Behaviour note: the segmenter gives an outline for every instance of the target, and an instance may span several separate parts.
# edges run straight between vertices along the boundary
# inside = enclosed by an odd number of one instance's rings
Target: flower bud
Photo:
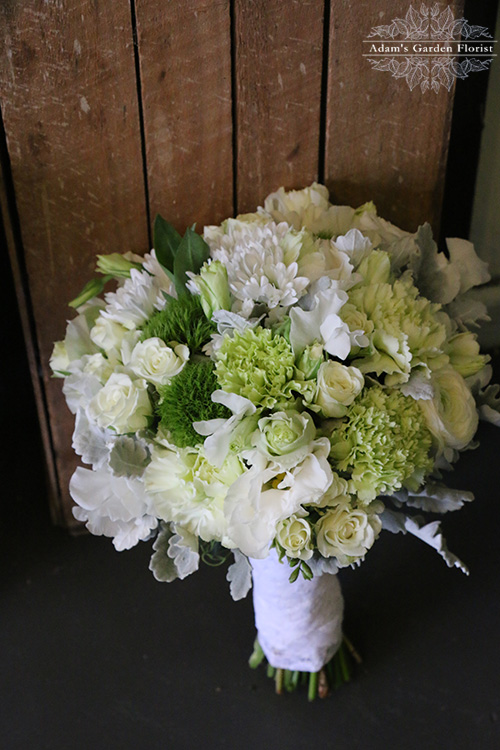
[[[105,275],[109,275],[118,278],[126,278],[130,277],[130,271],[134,268],[140,270],[142,267],[140,263],[133,262],[129,260],[120,253],[113,253],[106,255],[97,255],[97,263],[96,270]]]
[[[231,310],[231,303],[227,272],[225,266],[219,261],[215,260],[202,266],[199,275],[188,274],[190,278],[189,286],[194,286],[199,293],[202,306],[205,314],[210,321],[214,312],[222,309]]]
[[[304,378],[308,380],[316,377],[320,366],[324,361],[323,347],[321,343],[316,341],[312,344],[307,346],[302,353],[299,358],[296,365],[298,370],[304,373]]]

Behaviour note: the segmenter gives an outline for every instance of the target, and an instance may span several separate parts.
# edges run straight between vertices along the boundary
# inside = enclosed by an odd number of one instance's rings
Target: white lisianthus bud
[[[312,530],[308,521],[293,514],[287,519],[280,522],[277,527],[276,539],[280,545],[285,551],[288,557],[294,558],[298,558],[302,560],[307,560],[311,558],[313,554],[313,550],[311,544]]]
[[[338,362],[329,360],[320,366],[317,378],[317,390],[314,402],[326,417],[337,418],[344,416],[347,412],[347,408],[360,393],[364,385],[364,377],[358,368],[351,366],[347,367]]]
[[[132,381],[130,377],[123,373],[113,373],[107,382],[91,401],[88,408],[90,417],[102,428],[110,428],[121,434],[135,432],[146,427],[148,423],[148,418],[152,413],[152,407],[146,390],[147,384],[145,380]]]
[[[134,268],[138,270],[142,269],[141,263],[135,262],[128,259],[123,255],[119,253],[113,253],[106,255],[97,255],[97,263],[96,270],[103,274],[112,276],[116,278],[130,278],[130,271]]]
[[[434,372],[431,379],[432,384],[435,390],[435,397],[431,400],[419,400],[418,403],[424,414],[429,430],[437,440],[440,447],[460,450],[466,447],[472,439],[477,429],[478,423],[478,415],[475,401],[462,376],[451,367],[446,367]]]
[[[167,384],[171,378],[181,372],[189,358],[189,349],[186,345],[170,342],[169,346],[161,339],[154,337],[136,344],[132,352],[128,366],[138,376],[158,386]]]
[[[480,347],[475,334],[467,332],[457,334],[450,339],[447,346],[446,351],[450,359],[450,363],[458,373],[465,378],[474,375],[482,369],[489,360],[489,356],[480,354]]]
[[[346,501],[342,502],[336,507],[328,511],[316,524],[317,546],[320,554],[326,557],[336,557],[340,566],[347,566],[363,557],[373,544],[381,530],[381,522],[376,514],[371,514],[360,508],[353,509],[346,497]]]
[[[317,341],[312,344],[307,346],[302,353],[299,358],[296,365],[299,370],[303,373],[306,380],[316,377],[320,366],[324,361],[323,345]]]
[[[66,348],[64,341],[57,341],[54,345],[52,354],[50,358],[49,364],[53,372],[54,376],[60,378],[64,377],[64,372],[68,372],[68,367],[70,363]]]
[[[198,276],[189,272],[190,280],[187,287],[195,290],[199,293],[203,311],[210,321],[214,312],[222,309],[231,310],[231,301],[226,267],[218,260],[214,260],[209,263],[204,263]]]

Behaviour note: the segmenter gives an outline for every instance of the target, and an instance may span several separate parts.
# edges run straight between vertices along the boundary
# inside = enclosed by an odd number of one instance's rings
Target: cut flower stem
[[[293,692],[300,686],[307,686],[308,701],[314,701],[317,697],[325,698],[333,691],[351,680],[353,663],[362,664],[361,657],[348,639],[344,634],[343,639],[339,648],[330,661],[320,670],[316,672],[294,671],[281,668],[276,668],[267,662],[267,677],[275,681],[275,692],[280,696],[284,691]],[[267,660],[257,637],[254,643],[254,649],[249,660],[249,666],[254,669]]]

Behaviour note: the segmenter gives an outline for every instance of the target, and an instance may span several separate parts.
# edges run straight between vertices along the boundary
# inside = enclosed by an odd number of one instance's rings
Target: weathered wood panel
[[[63,337],[65,318],[73,315],[66,306],[92,272],[95,253],[147,249],[147,228],[130,11],[128,0],[116,0],[112,3],[92,3],[79,0],[9,0],[0,5],[0,29],[5,42],[0,57],[0,95],[22,235],[43,379],[49,411],[57,474],[66,520],[71,523],[67,487],[75,462],[71,446],[72,419],[63,401],[60,382],[51,379],[48,361],[54,340]]]
[[[16,232],[14,227],[16,210],[9,198],[7,167],[8,157],[0,143],[0,209],[1,221],[14,281],[29,369],[32,381],[45,459],[47,487],[52,508],[59,508],[59,492],[52,448],[48,416],[45,406],[45,397],[38,373],[38,362],[36,342],[28,310],[27,292],[24,288],[22,279],[23,275],[21,266],[22,260],[19,255],[20,250],[16,241]]]
[[[233,163],[232,140],[231,60],[230,0],[196,0],[186,3],[177,2],[159,3],[155,0],[136,0],[136,11],[150,208],[151,220],[159,212],[181,231],[196,221],[199,228],[205,224],[218,223],[233,213]]]
[[[332,199],[346,204],[357,205],[372,199],[382,216],[409,230],[426,221],[431,221],[437,235],[442,200],[454,91],[449,92],[442,86],[438,93],[430,91],[423,94],[419,87],[410,90],[405,80],[397,80],[387,71],[373,70],[367,59],[362,56],[366,46],[362,44],[374,25],[391,23],[392,19],[403,16],[407,9],[397,0],[386,0],[382,11],[369,0],[353,3],[346,0],[331,0],[325,168],[325,180],[332,193]],[[461,16],[463,2],[449,3],[457,19]]]
[[[235,0],[236,127],[237,131],[236,163],[237,167],[237,206],[239,212],[250,211],[261,204],[267,194],[282,185],[288,188],[306,186],[318,177],[324,4],[322,0],[303,1],[260,0],[250,3],[243,0]]]

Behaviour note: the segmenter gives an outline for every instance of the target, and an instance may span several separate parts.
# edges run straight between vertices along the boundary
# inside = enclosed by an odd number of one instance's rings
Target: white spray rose
[[[317,379],[317,390],[315,398],[315,403],[326,417],[337,418],[344,416],[347,412],[347,407],[353,402],[364,386],[364,377],[358,368],[352,366],[348,367],[334,361],[327,361],[320,366]]]
[[[349,497],[345,496],[338,506],[328,511],[316,524],[317,546],[320,554],[326,557],[336,557],[340,566],[347,566],[363,557],[373,544],[381,530],[381,522],[376,514],[367,513],[364,509],[359,508],[353,509],[349,501]]]
[[[310,451],[310,446],[316,435],[316,429],[312,417],[305,412],[301,413],[295,411],[283,412],[274,412],[271,416],[258,419],[258,429],[253,436],[253,444],[266,456],[275,463],[281,465],[285,468],[289,468],[303,460]]]
[[[92,399],[89,405],[89,416],[102,428],[113,428],[120,434],[135,432],[146,427],[148,423],[148,418],[152,413],[151,404],[146,390],[147,384],[145,380],[138,380],[132,381],[130,377],[123,373],[113,373],[105,385]]]
[[[309,560],[313,554],[313,550],[311,544],[312,530],[308,521],[293,514],[289,518],[282,521],[278,524],[276,536],[277,541],[285,551],[288,557],[293,558],[298,558],[302,560]]]
[[[189,349],[186,345],[170,342],[169,346],[161,339],[154,337],[136,344],[131,354],[128,366],[138,376],[157,386],[164,385],[173,377],[181,372],[189,358]]]
[[[429,429],[436,438],[441,449],[448,448],[459,450],[465,448],[472,439],[478,427],[478,415],[475,401],[462,376],[451,367],[446,367],[434,372],[431,381],[435,391],[433,400],[419,400],[418,403],[424,414]]]

